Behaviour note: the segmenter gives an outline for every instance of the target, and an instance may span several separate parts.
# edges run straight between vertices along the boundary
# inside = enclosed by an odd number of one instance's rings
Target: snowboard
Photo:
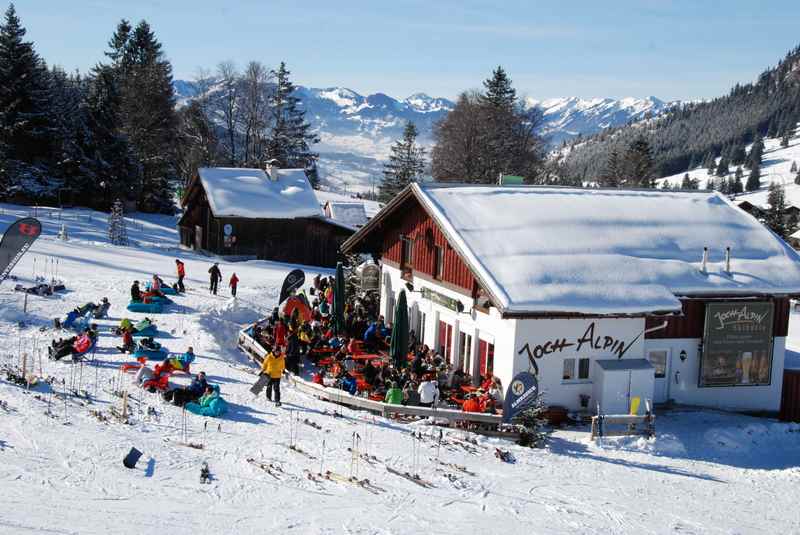
[[[270,379],[268,375],[260,375],[257,380],[250,389],[253,394],[257,396],[261,393],[268,383]]]

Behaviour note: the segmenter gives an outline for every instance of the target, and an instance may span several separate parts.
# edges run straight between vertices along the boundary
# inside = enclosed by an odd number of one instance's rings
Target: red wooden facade
[[[696,338],[703,338],[705,321],[705,301],[698,299],[684,299],[682,302],[683,316],[653,317],[648,317],[646,323],[648,329],[662,325],[665,319],[668,323],[666,328],[647,333],[646,339],[655,339]],[[773,298],[775,305],[773,327],[773,337],[785,337],[788,333],[789,318],[790,314],[789,298]]]
[[[391,222],[387,222],[383,236],[383,260],[402,268],[409,267],[417,277],[427,278],[453,286],[467,295],[474,296],[477,286],[475,278],[456,250],[452,247],[439,227],[413,196],[405,205],[408,208],[395,213]],[[412,240],[412,251],[411,260],[408,266],[402,266],[403,259],[402,250],[404,238]],[[442,248],[441,278],[436,277],[437,247]]]
[[[781,406],[779,416],[780,420],[789,421],[800,422],[800,370],[785,370],[784,373],[781,402]]]

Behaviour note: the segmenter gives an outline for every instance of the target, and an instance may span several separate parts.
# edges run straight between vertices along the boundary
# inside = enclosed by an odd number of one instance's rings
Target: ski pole
[[[320,461],[320,474],[324,473],[323,472],[323,468],[325,456],[325,450],[326,442],[323,438],[322,445],[322,449]]]

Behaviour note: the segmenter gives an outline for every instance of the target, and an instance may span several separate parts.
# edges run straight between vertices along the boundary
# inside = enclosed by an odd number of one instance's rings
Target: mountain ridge
[[[344,86],[316,88],[298,85],[296,92],[306,111],[307,119],[319,134],[322,141],[314,149],[320,153],[320,167],[324,184],[333,189],[369,190],[381,175],[382,163],[388,156],[392,143],[401,137],[406,121],[413,121],[419,131],[419,143],[428,148],[432,147],[434,126],[455,106],[455,102],[447,98],[431,96],[424,92],[416,92],[401,99],[380,92],[364,95]],[[606,128],[619,126],[660,114],[674,105],[654,97],[641,98],[627,97],[623,99],[565,97],[539,100],[526,98],[522,101],[529,108],[538,107],[542,114],[541,134],[551,148],[580,136],[590,136]],[[180,106],[197,94],[197,85],[190,81],[176,79],[173,85]]]

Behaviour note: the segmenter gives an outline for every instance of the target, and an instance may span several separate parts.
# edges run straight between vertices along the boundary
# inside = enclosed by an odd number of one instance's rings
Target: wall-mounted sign
[[[640,338],[641,334],[637,336],[630,342],[596,332],[596,325],[593,321],[581,335],[571,338],[564,337],[546,341],[531,347],[530,343],[526,343],[522,348],[518,350],[518,354],[526,352],[530,363],[536,374],[538,374],[538,365],[535,360],[554,353],[560,353],[566,350],[579,354],[589,351],[610,353],[621,359],[636,342]]]
[[[463,312],[463,304],[458,300],[432,290],[428,288],[421,289],[422,297],[432,302],[456,312]]]
[[[699,387],[758,385],[769,385],[771,381],[773,340],[772,333],[774,306],[773,302],[737,302],[711,302],[706,304],[705,335],[700,366]]]
[[[380,286],[380,274],[381,272],[380,267],[374,264],[364,264],[361,270],[361,289],[364,291],[378,290]]]
[[[223,228],[224,234],[226,236],[231,236],[233,232],[233,228],[231,224],[225,224]]]

